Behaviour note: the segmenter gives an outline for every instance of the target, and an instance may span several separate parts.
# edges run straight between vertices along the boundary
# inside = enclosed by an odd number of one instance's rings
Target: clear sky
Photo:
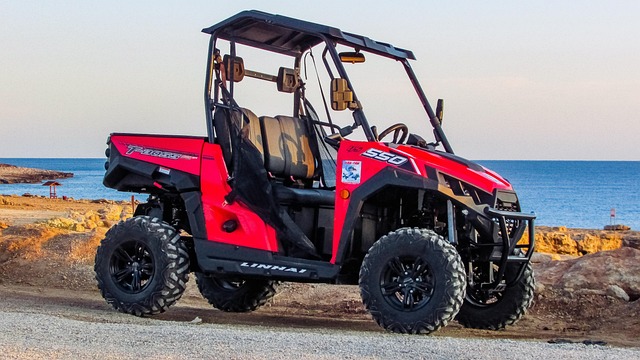
[[[529,159],[640,160],[640,1],[349,1],[99,1],[58,1],[0,0],[0,157],[102,157],[109,132],[139,132],[205,135],[203,89],[208,36],[199,31],[242,10],[256,9],[322,23],[413,50],[418,61],[411,63],[432,103],[438,98],[446,99],[445,130],[457,154],[473,159]],[[426,126],[399,114],[397,118],[415,129]]]

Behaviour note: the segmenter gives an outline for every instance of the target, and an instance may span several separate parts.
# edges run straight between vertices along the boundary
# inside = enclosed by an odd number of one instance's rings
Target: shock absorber
[[[145,215],[156,218],[163,219],[163,205],[158,196],[152,194],[147,198],[147,202],[139,205],[136,209],[134,216]]]

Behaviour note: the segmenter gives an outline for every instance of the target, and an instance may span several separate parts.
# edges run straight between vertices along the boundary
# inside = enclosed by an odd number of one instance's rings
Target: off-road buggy
[[[455,155],[442,129],[442,100],[434,113],[410,65],[413,52],[335,28],[257,11],[244,11],[202,31],[211,35],[205,79],[206,137],[145,135],[112,133],[108,141],[105,185],[118,190],[149,194],[147,202],[138,205],[132,218],[111,228],[96,252],[95,273],[102,295],[116,310],[140,316],[162,313],[181,297],[190,272],[194,272],[200,292],[216,309],[240,313],[257,309],[273,296],[280,281],[358,284],[365,307],[382,328],[401,333],[430,333],[455,318],[466,327],[499,329],[520,319],[532,302],[534,280],[530,260],[534,245],[534,215],[521,213],[518,198],[511,185],[496,173]],[[379,132],[365,115],[364,107],[346,70],[360,71],[366,55],[400,67],[407,76],[423,116],[433,129],[434,141],[428,142],[401,122]],[[255,115],[248,104],[262,104],[274,94],[286,100],[278,113]],[[252,69],[252,65],[270,68],[269,54],[287,62],[267,72]],[[367,76],[387,80],[384,73],[372,73]],[[389,102],[389,107],[401,107],[403,103]],[[310,89],[312,84],[319,87],[314,94]]]

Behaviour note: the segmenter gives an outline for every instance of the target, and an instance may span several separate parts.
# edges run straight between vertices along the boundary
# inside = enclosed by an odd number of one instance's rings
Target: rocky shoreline
[[[602,251],[614,250],[623,247],[630,247],[640,250],[640,232],[629,230],[608,230],[586,229],[568,228],[563,226],[557,227],[552,227],[536,226],[536,252],[552,254],[561,256],[565,255],[570,256],[581,256]]]
[[[536,280],[535,303],[521,322],[500,332],[481,332],[464,329],[459,325],[449,326],[444,333],[459,337],[482,336],[507,338],[568,339],[597,339],[624,346],[640,346],[636,331],[640,324],[640,232],[573,229],[562,227],[536,227],[536,251],[532,259]],[[61,304],[63,295],[73,298],[79,294],[89,294],[93,300],[87,311],[94,312],[97,307],[105,307],[99,316],[120,316],[106,305],[96,289],[93,266],[96,248],[111,225],[133,215],[132,203],[100,200],[70,200],[0,195],[0,297],[15,291],[29,291],[34,294],[54,294],[42,301]],[[338,323],[330,322],[329,326],[372,326],[368,315],[361,303],[356,287],[315,284],[295,284],[285,283],[270,306],[248,316],[246,321],[282,325],[282,321],[320,322],[327,318],[340,319]],[[184,302],[161,317],[168,322],[198,316],[211,324],[221,317],[217,311],[206,317],[208,306],[199,294],[194,282],[190,280]],[[82,312],[82,305],[71,300],[70,313]],[[182,304],[188,304],[184,309],[195,309],[187,315],[180,311]],[[239,318],[234,314],[229,321],[235,323]]]
[[[74,177],[73,173],[62,172],[58,171],[40,169],[20,167],[8,164],[0,163],[0,184],[28,183],[30,184],[39,183],[45,180],[51,180]]]

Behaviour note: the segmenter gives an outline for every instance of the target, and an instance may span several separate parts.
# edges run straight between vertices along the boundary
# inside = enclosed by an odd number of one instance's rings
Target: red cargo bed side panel
[[[204,138],[192,137],[183,137],[156,135],[112,134],[111,139],[112,143],[122,155],[130,158],[155,164],[195,175],[200,175],[201,156],[200,156],[204,142]]]

